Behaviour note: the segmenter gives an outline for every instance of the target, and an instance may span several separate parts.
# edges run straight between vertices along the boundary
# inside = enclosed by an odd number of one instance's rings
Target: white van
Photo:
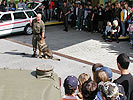
[[[12,34],[16,32],[24,31],[26,35],[27,34],[32,34],[32,28],[30,26],[30,19],[32,15],[33,20],[36,16],[36,12],[32,10],[23,10],[21,11],[12,11],[4,12],[0,12],[0,36],[2,36]]]

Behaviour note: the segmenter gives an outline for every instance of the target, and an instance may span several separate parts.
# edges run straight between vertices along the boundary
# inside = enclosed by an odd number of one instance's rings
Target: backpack
[[[126,97],[124,89],[122,85],[116,83],[117,87],[118,85],[119,91],[120,95],[119,93],[120,100],[127,100],[127,97]]]

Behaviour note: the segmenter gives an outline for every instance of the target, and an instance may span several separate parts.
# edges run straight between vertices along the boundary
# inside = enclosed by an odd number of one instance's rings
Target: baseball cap
[[[106,82],[100,82],[98,85],[98,87],[102,93],[106,95],[106,97],[111,98],[116,98],[117,99],[118,98],[120,93],[119,94],[119,89],[117,85],[115,83],[108,81]]]
[[[105,67],[98,68],[97,71],[100,70],[105,71],[107,73],[110,80],[112,79],[112,70],[110,68],[103,66]]]
[[[78,85],[78,80],[75,76],[71,75],[73,76],[69,76],[65,79],[64,83],[64,87],[69,86],[70,86],[74,89],[76,89]]]

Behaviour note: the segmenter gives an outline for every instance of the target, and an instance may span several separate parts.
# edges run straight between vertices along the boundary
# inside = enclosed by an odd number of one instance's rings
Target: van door
[[[3,15],[0,19],[0,36],[6,35],[12,33],[12,27],[13,29],[12,20],[11,13],[7,13],[9,14],[3,14]]]
[[[25,12],[17,12],[13,13],[14,17],[13,29],[13,33],[14,32],[24,31],[24,27],[26,26],[29,21],[24,13]]]

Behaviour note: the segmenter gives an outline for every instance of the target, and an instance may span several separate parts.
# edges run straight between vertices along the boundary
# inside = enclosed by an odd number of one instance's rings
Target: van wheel
[[[32,34],[32,28],[29,24],[27,25],[26,26],[24,30],[25,34],[30,35]]]

